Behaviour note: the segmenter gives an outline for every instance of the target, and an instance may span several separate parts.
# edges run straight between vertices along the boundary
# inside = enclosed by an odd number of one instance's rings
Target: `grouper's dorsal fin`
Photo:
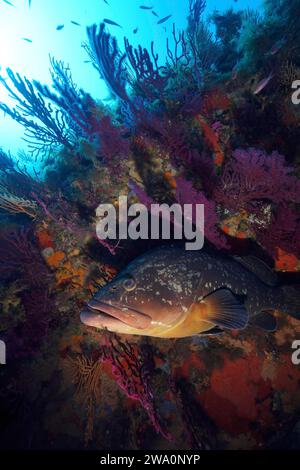
[[[276,274],[266,263],[259,259],[254,256],[249,256],[241,257],[235,256],[234,259],[247,269],[253,273],[263,282],[268,285],[273,287],[278,284],[278,279]]]
[[[242,302],[227,288],[222,288],[207,296],[202,300],[193,304],[192,309],[197,309],[197,312],[202,321],[205,321],[213,324],[221,328],[234,329],[244,329],[248,322],[248,314],[246,309]]]

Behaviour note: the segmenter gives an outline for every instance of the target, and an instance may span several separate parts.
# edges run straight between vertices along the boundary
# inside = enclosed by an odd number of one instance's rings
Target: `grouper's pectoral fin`
[[[204,298],[201,302],[193,304],[193,309],[198,309],[198,313],[201,319],[201,320],[210,322],[221,328],[232,329],[241,329],[245,328],[248,322],[248,314],[246,309],[242,302],[227,288],[221,288]]]
[[[197,336],[208,336],[206,335],[213,336],[220,335],[224,333],[224,330],[216,326],[206,331],[198,333]]]

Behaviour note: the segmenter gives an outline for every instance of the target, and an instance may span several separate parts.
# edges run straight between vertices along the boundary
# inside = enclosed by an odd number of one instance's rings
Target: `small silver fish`
[[[115,26],[122,28],[122,26],[121,25],[117,23],[112,20],[108,19],[105,18],[103,21],[104,23]]]
[[[145,10],[151,10],[154,8],[152,7],[145,6],[141,6],[138,8]]]
[[[30,43],[34,42],[30,39],[28,38],[22,38],[22,40],[26,41],[26,42]]]
[[[138,32],[138,28],[136,28],[133,30],[133,34],[136,34]]]
[[[254,90],[253,93],[255,95],[259,94],[269,83],[274,76],[273,72],[271,72],[268,77],[260,81]]]
[[[58,25],[56,28],[57,31],[59,31],[63,29],[64,27],[63,23],[62,25]]]
[[[168,20],[168,19],[172,17],[171,13],[170,15],[167,16],[161,19],[156,23],[158,24],[162,24]]]
[[[73,20],[71,20],[71,23],[77,26],[81,26],[81,24]]]
[[[159,15],[154,11],[151,12],[154,16],[159,17]]]
[[[228,256],[210,254],[203,252],[193,252],[174,247],[162,247],[144,254],[129,264],[127,268],[100,290],[81,313],[81,321],[87,325],[120,333],[167,338],[187,337],[200,334],[216,334],[228,329],[244,329],[250,322],[268,331],[274,331],[276,327],[276,319],[267,311],[276,309],[300,319],[300,292],[294,287],[276,286],[276,274],[262,262],[253,257],[241,258],[232,258]]]

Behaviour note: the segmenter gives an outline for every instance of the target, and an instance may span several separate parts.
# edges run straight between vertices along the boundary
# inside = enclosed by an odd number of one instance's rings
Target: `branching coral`
[[[278,0],[269,19],[252,13],[215,12],[211,18],[216,28],[215,33],[204,17],[205,0],[191,0],[187,31],[178,31],[174,23],[166,44],[166,63],[158,59],[153,42],[147,50],[140,45],[133,47],[126,38],[123,51],[103,23],[88,29],[89,45],[85,45],[92,62],[116,99],[112,110],[77,87],[67,66],[52,58],[52,86],[47,87],[8,71],[9,79],[1,82],[16,102],[15,108],[1,104],[1,108],[26,127],[26,137],[35,156],[51,152],[45,168],[46,178],[42,180],[44,168],[36,164],[34,177],[23,167],[26,157],[18,162],[0,150],[0,208],[12,214],[28,214],[33,230],[22,229],[0,235],[0,281],[1,338],[7,341],[9,357],[16,358],[48,352],[48,333],[54,345],[65,326],[77,325],[72,354],[66,361],[71,368],[77,396],[84,408],[85,444],[95,447],[95,426],[107,408],[100,403],[109,395],[106,405],[117,406],[121,395],[125,396],[123,407],[141,405],[141,419],[145,419],[144,409],[156,431],[167,438],[172,438],[162,423],[160,408],[171,418],[174,407],[169,389],[165,390],[160,381],[169,369],[163,355],[146,357],[140,338],[132,345],[123,339],[105,332],[96,346],[90,342],[83,347],[84,335],[78,332],[78,311],[86,299],[113,277],[124,264],[148,244],[122,243],[119,256],[112,258],[117,249],[106,241],[100,241],[111,253],[107,253],[96,243],[95,210],[99,203],[117,203],[118,194],[129,194],[130,203],[136,197],[151,211],[151,203],[204,205],[204,228],[206,240],[221,250],[262,251],[244,238],[253,240],[273,258],[277,269],[299,271],[300,248],[299,239],[300,222],[298,213],[300,186],[296,177],[299,139],[298,109],[286,94],[279,105],[280,93],[288,91],[299,70],[299,43],[295,34],[298,17],[291,22],[291,32],[282,27],[279,13],[289,17],[298,0]],[[205,417],[196,413],[198,402],[189,407],[192,396],[181,382],[179,395],[187,394],[181,405],[187,424],[193,431],[206,426]],[[215,407],[215,399],[208,392],[209,374],[200,380],[196,370],[205,366],[188,354],[180,373],[187,376],[193,362],[193,383],[198,383],[197,393],[205,391]],[[252,95],[255,78],[267,76],[271,70],[275,78],[263,93]],[[278,110],[282,105],[292,108],[293,126],[279,117]],[[0,216],[18,226],[26,217],[10,217]],[[128,418],[117,408],[112,416],[125,422]],[[206,449],[206,442],[194,436],[193,445]],[[79,416],[70,409],[72,416],[66,423],[79,423]],[[116,391],[118,386],[122,394],[113,399],[106,389]],[[204,352],[203,346],[193,341],[190,348]],[[99,332],[88,331],[87,336],[99,339]],[[171,347],[176,369],[177,351]],[[155,393],[157,389],[162,407],[158,406]],[[266,0],[269,13],[274,2]],[[103,263],[111,263],[117,268],[113,270]],[[181,426],[173,426],[178,436]],[[288,161],[278,153],[274,149],[288,156]],[[263,150],[249,149],[250,144]],[[246,149],[232,152],[237,146]],[[155,344],[148,338],[146,346]],[[191,218],[195,226],[195,212]],[[128,182],[127,173],[134,181]]]
[[[140,357],[138,350],[127,342],[122,342],[118,335],[106,336],[106,346],[103,347],[103,360],[111,365],[113,374],[118,385],[130,399],[139,401],[141,405],[147,413],[155,430],[167,439],[171,439],[171,435],[163,429],[158,412],[155,406],[155,402],[153,393],[151,389],[149,377],[143,362]]]
[[[282,65],[279,71],[278,77],[278,81],[280,89],[286,94],[290,97],[293,82],[297,80],[300,80],[300,67],[289,61],[286,62],[286,63]]]
[[[28,201],[28,207],[31,206],[33,210],[31,212],[36,212],[36,206],[34,200],[33,202],[32,193],[33,191],[39,195],[43,195],[47,194],[47,187],[44,182],[36,178],[34,178],[27,172],[26,168],[20,169],[17,162],[17,168],[13,168],[6,171],[2,173],[0,169],[0,186],[2,195],[9,195],[11,200],[13,198],[20,201]]]
[[[101,76],[105,81],[110,90],[118,97],[122,100],[128,101],[128,96],[126,90],[126,85],[128,81],[128,72],[125,64],[126,54],[122,54],[119,49],[116,38],[105,30],[105,24],[101,23],[99,30],[95,24],[87,29],[89,40],[89,46],[85,46],[89,53],[94,65],[99,72]]]
[[[222,13],[216,11],[212,14],[211,19],[216,28],[216,35],[218,39],[219,52],[218,63],[218,71],[222,73],[231,73],[231,72],[239,61],[241,54],[236,50],[242,24],[242,12],[234,12],[232,8]]]
[[[94,65],[110,89],[121,101],[121,108],[123,116],[133,114],[136,122],[139,120],[140,106],[142,102],[143,108],[151,108],[151,102],[156,99],[162,100],[172,97],[183,102],[187,99],[187,94],[191,100],[191,90],[195,91],[197,87],[197,81],[194,76],[195,70],[200,73],[199,67],[208,64],[208,57],[204,55],[205,44],[203,44],[203,52],[200,53],[195,36],[192,43],[190,38],[191,46],[183,31],[176,32],[175,25],[173,25],[172,42],[168,38],[166,43],[167,57],[165,65],[160,65],[158,55],[154,50],[154,43],[152,42],[149,50],[139,45],[135,48],[130,44],[128,39],[124,38],[125,53],[121,53],[116,40],[105,29],[105,24],[101,23],[99,31],[95,25],[88,28],[89,44],[84,46],[91,58]],[[202,34],[207,40],[212,37],[205,28],[204,23],[200,23],[207,34]],[[126,89],[130,86],[131,93]]]
[[[125,38],[125,48],[128,60],[134,75],[134,82],[131,78],[132,85],[135,86],[149,99],[161,98],[165,89],[169,77],[163,74],[163,67],[158,66],[158,55],[154,51],[154,42],[151,43],[151,56],[146,48],[142,48],[139,44],[138,48],[134,48],[129,42],[127,38]]]
[[[186,161],[187,165],[187,169],[189,173],[197,175],[197,176],[201,182],[202,187],[207,197],[211,198],[212,195],[218,180],[217,176],[216,167],[212,158],[207,154],[203,152],[201,153],[196,149],[191,149],[188,153],[187,159]]]
[[[19,229],[11,232],[1,233],[0,254],[0,259],[1,263],[0,270],[0,276],[6,278],[16,275],[22,282],[25,285],[33,288],[39,286],[43,286],[49,279],[49,273],[43,260],[34,243],[31,230],[23,227]]]
[[[212,72],[216,67],[219,55],[219,50],[218,45],[214,38],[214,36],[207,24],[203,19],[203,14],[206,4],[206,2],[202,0],[190,0],[190,13],[188,19],[188,25],[187,34],[189,54],[191,61],[191,66],[196,77],[199,87],[203,84],[204,76]]]
[[[289,60],[299,67],[299,35],[298,33],[300,25],[298,12],[299,10],[299,4],[298,0],[280,0],[276,1],[268,0],[264,0],[262,11],[250,10],[243,12],[243,24],[238,42],[238,52],[243,56],[237,67],[247,73],[255,73],[260,69],[266,66],[266,58],[268,64],[271,64],[273,69],[277,69],[281,67],[283,61]]]
[[[129,153],[129,141],[122,136],[122,129],[124,132],[124,128],[114,126],[110,117],[104,115],[100,120],[97,131],[96,136],[98,138],[99,146],[99,151],[105,158],[107,163],[111,163],[112,159],[117,156],[121,158],[126,158]]]
[[[205,10],[206,6],[206,0],[189,0],[189,18],[188,16],[189,25],[192,29],[196,29],[201,19],[201,17]]]
[[[159,117],[153,116],[149,124],[149,128],[153,131],[158,134],[162,142],[166,148],[171,154],[174,160],[174,162],[179,156],[183,161],[185,156],[187,156],[189,150],[188,133],[185,123],[183,121],[179,121],[170,120],[167,115],[164,115]]]
[[[188,56],[187,41],[185,37],[185,31],[180,31],[177,35],[176,31],[175,24],[173,24],[172,34],[174,46],[173,49],[171,48],[169,38],[167,38],[166,46],[167,52],[167,64],[176,70],[179,67],[181,71],[189,66],[190,61]]]
[[[33,242],[32,237],[29,230],[23,229],[2,236],[0,242],[0,278],[12,280],[18,279],[20,290],[21,305],[24,309],[25,315],[22,324],[12,329],[8,330],[5,334],[5,339],[10,346],[9,353],[11,357],[21,357],[35,354],[39,351],[42,341],[47,333],[50,317],[53,307],[52,299],[49,293],[49,287],[50,275],[45,264]]]
[[[228,248],[227,243],[219,228],[221,217],[230,213],[238,217],[246,213],[246,221],[247,231],[253,235],[259,244],[263,246],[271,256],[275,256],[278,248],[294,254],[299,253],[299,245],[297,241],[297,234],[299,230],[299,222],[295,207],[300,201],[300,181],[293,174],[293,168],[287,166],[284,157],[275,152],[268,156],[264,151],[254,149],[238,150],[233,153],[233,159],[226,163],[219,178],[212,167],[209,159],[201,165],[202,157],[200,158],[199,177],[206,192],[194,190],[192,182],[181,177],[176,180],[176,200],[181,204],[204,204],[205,210],[205,237],[218,248]],[[131,187],[142,202],[151,210],[151,205],[154,201],[146,195],[142,188],[134,183],[131,183]],[[195,167],[198,163],[193,162],[193,152],[189,163]],[[210,184],[205,184],[205,175],[209,178]],[[284,213],[287,217],[284,223]]]
[[[32,218],[35,218],[37,213],[37,204],[33,201],[22,198],[7,192],[7,188],[5,188],[0,182],[0,209],[12,215],[17,214],[25,214]]]
[[[280,204],[273,214],[270,223],[265,227],[257,226],[253,223],[253,227],[255,231],[257,240],[273,258],[277,258],[278,250],[280,249],[299,257],[300,257],[300,243],[299,239],[300,223],[300,216],[286,204]]]
[[[31,201],[31,193],[33,190],[38,193],[46,193],[46,185],[39,179],[37,171],[33,170],[35,177],[31,176],[28,171],[25,164],[21,167],[19,160],[6,155],[2,152],[0,152],[0,193],[3,195],[8,195],[10,199],[14,198],[19,199],[21,205],[23,205],[20,201],[25,200]],[[31,205],[33,210],[34,207],[34,201]]]
[[[194,207],[197,204],[204,204],[204,219],[205,223],[204,230],[205,237],[219,249],[226,248],[227,246],[226,240],[218,227],[218,222],[219,218],[217,212],[217,208],[215,202],[207,199],[207,198],[203,192],[196,191],[193,187],[192,183],[182,178],[177,178],[177,184],[176,199],[181,205],[188,204],[193,204]]]
[[[299,222],[296,212],[295,205],[300,202],[300,180],[293,173],[293,168],[287,166],[284,157],[275,152],[269,155],[262,151],[255,149],[239,150],[234,152],[233,159],[226,164],[219,182],[214,191],[214,199],[225,210],[241,213],[245,210],[248,215],[248,228],[255,233],[256,240],[274,257],[277,247],[295,253],[299,253],[299,245],[297,241],[297,235],[299,228]]]
[[[14,167],[14,162],[11,156],[7,155],[0,147],[0,170],[1,172],[5,172],[8,170],[12,170]]]
[[[71,367],[72,375],[72,380],[76,385],[78,395],[86,408],[87,417],[87,421],[85,433],[85,445],[87,446],[93,437],[95,414],[95,407],[100,398],[101,387],[102,361],[98,359],[94,360],[83,355],[79,355],[75,357],[68,356],[68,360]]]
[[[95,412],[95,406],[98,404],[101,397],[101,377],[105,369],[103,366],[106,364],[111,368],[112,377],[123,392],[128,397],[139,402],[148,415],[156,431],[161,434],[167,439],[171,438],[170,434],[162,428],[159,415],[154,402],[154,396],[150,384],[150,377],[148,373],[146,365],[143,361],[139,353],[139,349],[131,345],[127,341],[123,342],[118,336],[105,332],[104,337],[104,343],[99,345],[92,353],[91,357],[82,355],[74,357],[68,356],[68,362],[71,367],[72,381],[76,384],[77,390],[77,394],[86,407],[87,411],[87,423],[85,437],[85,445],[92,439],[94,426]]]
[[[176,192],[175,196],[176,200],[180,205],[189,204],[193,205],[192,221],[193,223],[197,222],[194,218],[196,204],[203,204],[204,206],[205,223],[204,230],[204,234],[207,239],[219,249],[227,248],[225,236],[223,235],[218,227],[218,222],[219,218],[217,212],[217,208],[215,202],[208,199],[202,191],[195,191],[191,182],[180,177],[176,181]],[[139,198],[140,202],[146,205],[149,210],[151,210],[151,204],[157,203],[147,196],[147,195],[141,187],[133,182],[129,185]]]
[[[228,162],[225,166],[219,184],[215,190],[214,197],[217,202],[223,204],[226,208],[234,210],[246,209],[253,210],[257,202],[262,201],[268,201],[278,204],[280,203],[291,202],[295,203],[300,202],[300,181],[293,174],[293,169],[287,166],[284,157],[275,152],[269,155],[260,150],[253,149],[235,151],[233,155],[233,160]]]
[[[51,68],[52,84],[54,91],[50,90],[48,86],[44,86],[40,83],[35,81],[34,85],[41,95],[52,102],[65,113],[67,125],[78,135],[90,135],[97,131],[99,124],[96,113],[92,111],[98,106],[89,94],[85,93],[82,89],[78,89],[73,80],[69,67],[65,66],[62,62],[58,61],[53,58],[50,58]]]
[[[11,108],[4,103],[0,103],[0,108],[18,122],[25,127],[25,140],[28,144],[31,151],[34,155],[47,154],[57,145],[62,145],[68,147],[72,147],[70,136],[64,113],[59,109],[54,109],[52,105],[46,102],[42,95],[35,89],[33,84],[26,78],[23,79],[19,74],[15,74],[11,69],[7,69],[7,73],[11,83],[11,86],[5,78],[0,77],[0,83],[4,86],[11,96],[17,103],[16,107]]]

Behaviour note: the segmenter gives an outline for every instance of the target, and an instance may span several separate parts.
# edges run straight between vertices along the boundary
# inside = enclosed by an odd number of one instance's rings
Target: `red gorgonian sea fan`
[[[262,150],[254,149],[251,148],[247,150],[238,149],[233,154],[233,160],[229,161],[224,167],[220,181],[214,192],[214,198],[216,202],[231,210],[238,210],[245,209],[251,211],[258,201],[268,201],[276,204],[289,203],[300,203],[300,180],[292,174],[293,168],[287,166],[284,156],[276,152],[268,155]]]
[[[148,415],[152,425],[158,434],[160,434],[168,440],[173,440],[172,436],[165,428],[162,423],[161,417],[155,403],[155,397],[151,387],[150,378],[146,364],[142,359],[141,351],[135,346],[130,344],[126,341],[122,341],[119,336],[105,332],[104,337],[104,343],[97,348],[93,353],[94,359],[98,359],[103,362],[111,366],[112,373],[113,377],[117,384],[127,397],[139,402]]]
[[[100,150],[109,163],[112,158],[117,156],[122,157],[127,157],[129,153],[129,140],[122,137],[122,132],[125,132],[125,128],[113,126],[112,120],[110,116],[103,116],[100,121],[99,126],[95,134],[99,136],[100,146]]]
[[[194,189],[192,183],[189,181],[179,177],[177,181],[176,199],[182,206],[185,204],[192,204],[194,207],[197,204],[204,204],[204,230],[205,238],[218,248],[221,249],[227,248],[226,237],[222,233],[218,227],[218,217],[216,205],[214,201],[208,199],[202,191],[198,191]]]
[[[6,282],[7,279],[17,280],[18,284],[23,288],[20,294],[20,299],[25,312],[25,321],[16,327],[1,334],[8,346],[8,351],[11,358],[16,358],[32,356],[38,353],[43,341],[47,334],[52,312],[54,309],[54,305],[50,290],[52,275],[49,271],[35,243],[35,240],[31,229],[22,227],[17,230],[9,232],[1,233],[0,240],[0,281]]]
[[[254,226],[254,228],[256,239],[259,243],[272,257],[276,257],[279,248],[289,253],[293,253],[295,256],[300,257],[300,240],[299,236],[300,226],[300,214],[293,210],[285,204],[280,204],[277,209],[272,215],[271,223],[266,227]]]
[[[216,205],[214,201],[208,199],[202,191],[197,191],[193,186],[191,182],[179,176],[176,180],[176,192],[175,196],[176,202],[182,206],[185,204],[190,204],[193,206],[192,221],[194,225],[196,225],[195,212],[195,208],[197,204],[204,204],[204,230],[205,238],[218,248],[223,249],[227,248],[226,238],[222,233],[218,227],[218,217]],[[133,182],[130,182],[130,187],[138,197],[141,203],[145,205],[151,212],[151,204],[155,204],[158,202],[151,199],[140,186]],[[162,211],[162,217],[164,217],[164,211]],[[174,217],[170,219],[174,222]]]
[[[34,288],[48,282],[50,277],[50,274],[45,263],[34,242],[33,234],[30,229],[23,227],[16,230],[2,232],[0,235],[0,279],[5,279],[9,278],[13,275],[23,282],[23,284],[31,288]]]

